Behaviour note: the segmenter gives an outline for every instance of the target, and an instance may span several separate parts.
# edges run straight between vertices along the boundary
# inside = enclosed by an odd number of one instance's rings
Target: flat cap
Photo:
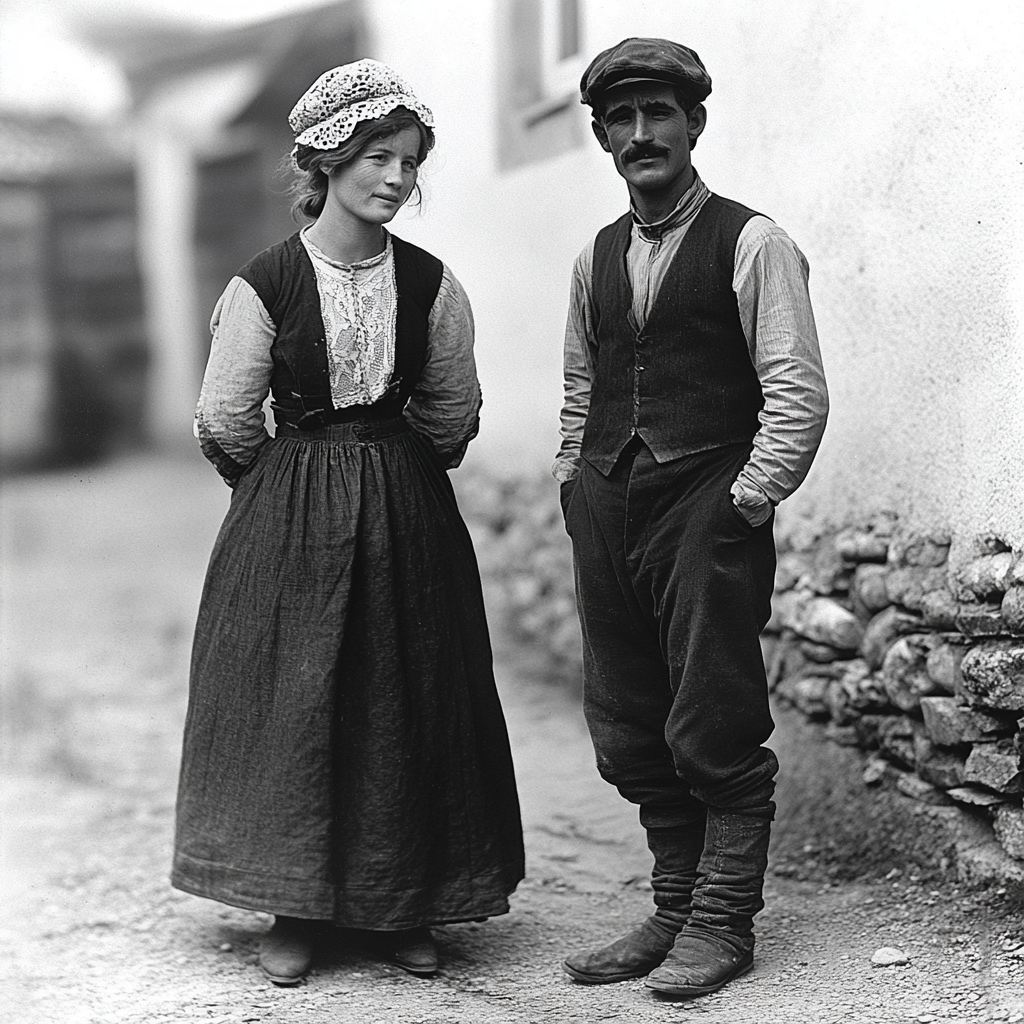
[[[695,50],[666,39],[630,37],[597,55],[583,74],[580,85],[582,103],[593,106],[607,90],[616,86],[645,81],[663,82],[680,87],[694,103],[703,101],[711,91],[711,79]]]

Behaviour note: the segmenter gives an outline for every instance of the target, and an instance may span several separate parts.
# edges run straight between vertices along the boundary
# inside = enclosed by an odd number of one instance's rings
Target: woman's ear
[[[608,141],[606,132],[602,123],[595,118],[592,121],[591,126],[594,134],[601,147],[607,152],[611,153],[611,147]]]

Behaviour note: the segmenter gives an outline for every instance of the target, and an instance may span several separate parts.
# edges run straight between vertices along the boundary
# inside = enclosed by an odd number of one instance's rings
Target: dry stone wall
[[[797,530],[781,540],[772,618],[763,637],[770,687],[778,697],[796,706],[835,742],[866,751],[865,785],[894,786],[917,801],[958,807],[989,818],[1005,853],[1024,862],[1024,738],[1024,556],[991,537],[979,542],[976,556],[954,571],[948,563],[949,538],[906,534],[893,516],[881,516],[866,525],[826,534]],[[570,545],[564,531],[555,486],[548,478],[503,480],[462,471],[457,480],[460,503],[473,534],[487,587],[489,611],[514,639],[542,653],[544,673],[555,679],[579,680],[580,638],[575,606]]]
[[[1024,554],[1012,551],[996,537],[980,540],[975,557],[954,569],[948,564],[949,538],[903,533],[894,516],[880,516],[869,524],[822,535],[793,533],[780,553],[772,618],[764,636],[769,684],[774,693],[820,723],[835,742],[871,752],[864,771],[865,785],[891,784],[910,797],[927,803],[956,805],[991,817],[996,838],[1008,855],[1024,861]]]

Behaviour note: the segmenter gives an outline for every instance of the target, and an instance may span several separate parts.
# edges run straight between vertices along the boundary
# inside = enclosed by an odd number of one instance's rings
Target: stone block
[[[930,535],[908,534],[895,537],[889,546],[888,560],[891,564],[903,566],[928,567],[938,567],[946,564],[951,543],[948,535]]]
[[[1024,711],[1024,641],[992,641],[975,646],[965,655],[961,665],[963,691],[971,704],[988,708],[1011,711]]]
[[[914,774],[901,774],[897,779],[896,784],[899,791],[912,798],[921,802],[936,805],[947,804],[949,801],[944,792],[927,781]]]
[[[947,791],[947,795],[959,803],[975,807],[994,807],[1009,801],[1009,797],[998,794],[978,786],[966,785],[953,788]]]
[[[945,589],[947,575],[945,569],[941,568],[913,566],[890,567],[886,579],[886,590],[889,602],[917,612],[921,609],[924,596],[929,593]]]
[[[899,637],[920,631],[922,620],[918,617],[890,605],[873,617],[865,630],[861,646],[861,652],[868,665],[874,669],[880,668],[889,649]]]
[[[1006,794],[1024,793],[1024,775],[1021,771],[1019,757],[1012,743],[1005,741],[975,743],[967,760],[964,773],[964,782],[979,784],[998,792]]]
[[[809,573],[813,561],[810,554],[790,551],[779,556],[775,578],[775,587],[777,591],[783,592],[795,589],[802,584],[804,577]]]
[[[824,696],[824,704],[828,711],[832,724],[838,727],[852,726],[859,714],[853,704],[848,691],[841,680],[830,680]]]
[[[986,554],[976,558],[962,566],[956,574],[956,582],[981,601],[992,600],[1003,594],[1012,583],[1012,574],[1014,566],[1014,555],[1007,550],[992,554]]]
[[[954,698],[943,696],[924,696],[920,702],[926,731],[932,741],[941,746],[950,747],[968,743],[991,741],[1014,732],[1014,723],[1012,718],[992,714],[960,705]]]
[[[1024,586],[1024,551],[1015,554],[1014,564],[1011,569],[1008,582],[1013,586]]]
[[[825,700],[825,696],[830,680],[826,678],[814,676],[806,676],[795,680],[789,688],[787,697],[799,710],[812,719],[821,719],[830,716]]]
[[[932,628],[944,630],[951,630],[956,628],[956,619],[959,612],[959,604],[947,588],[935,590],[924,595],[921,601],[920,611],[926,625]]]
[[[1000,606],[1000,611],[1006,630],[1011,633],[1024,634],[1024,586],[1013,586],[1005,593]]]
[[[825,729],[825,735],[827,739],[841,746],[850,747],[859,747],[859,739],[856,729],[851,725],[838,725],[834,722],[830,722]]]
[[[894,716],[881,714],[866,713],[861,715],[853,724],[861,747],[870,750],[878,749],[880,745],[880,736],[885,724],[892,720]]]
[[[800,650],[808,660],[820,664],[826,664],[847,658],[850,652],[840,651],[827,644],[818,643],[808,640],[800,640],[799,645]]]
[[[997,839],[1007,854],[1019,860],[1024,860],[1024,809],[1015,805],[1007,804],[995,807],[993,815],[993,829]]]
[[[943,640],[933,647],[927,655],[926,666],[927,672],[937,688],[948,694],[959,694],[962,683],[961,663],[968,648],[963,642]]]
[[[876,613],[887,607],[890,602],[886,586],[887,566],[869,563],[858,565],[854,572],[851,583],[851,593],[868,612]]]
[[[956,617],[956,628],[967,636],[996,636],[1005,632],[1005,626],[1002,617],[1000,604],[991,603],[985,604],[965,603],[960,605]]]
[[[874,786],[879,784],[884,780],[891,770],[891,766],[883,759],[878,757],[874,757],[867,762],[864,768],[862,775],[862,779],[865,785],[870,786]]]
[[[772,616],[769,625],[777,623],[779,630],[793,629],[793,623],[797,620],[799,612],[808,597],[805,591],[789,590],[787,591],[776,591],[772,598]]]
[[[873,529],[860,529],[849,527],[837,533],[835,540],[836,548],[844,559],[851,562],[885,562],[887,558],[890,538],[887,534],[877,532]]]
[[[825,696],[825,702],[833,722],[838,725],[850,725],[863,714],[887,710],[891,706],[881,679],[874,675],[862,659],[855,659],[845,663],[843,675],[830,683]]]
[[[804,578],[810,589],[821,595],[827,596],[836,592],[846,592],[849,588],[851,567],[844,559],[837,546],[835,535],[824,535],[820,539],[814,551],[811,566]]]
[[[918,775],[929,783],[942,789],[949,789],[959,786],[964,782],[965,758],[959,754],[935,745],[924,731],[914,733],[915,769]]]
[[[935,692],[936,686],[927,671],[927,658],[930,651],[942,642],[936,634],[913,634],[897,638],[886,654],[882,668],[882,679],[890,702],[904,712],[912,712],[919,709],[921,698]]]
[[[862,626],[853,613],[831,598],[801,593],[783,594],[782,612],[786,626],[802,637],[817,643],[826,644],[843,651],[855,651],[859,647],[864,631]]]
[[[878,746],[888,756],[911,770],[915,769],[916,761],[914,747],[914,721],[904,716],[888,716],[887,721],[880,723],[878,729]]]

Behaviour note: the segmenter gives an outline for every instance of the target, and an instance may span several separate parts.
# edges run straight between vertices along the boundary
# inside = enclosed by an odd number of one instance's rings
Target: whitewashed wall
[[[772,216],[793,235],[812,265],[812,292],[834,405],[826,438],[810,478],[786,510],[838,523],[890,508],[918,527],[951,527],[960,540],[991,532],[1024,546],[1024,146],[1024,76],[1018,41],[1024,37],[1024,5],[1010,0],[971,5],[917,2],[717,0],[584,0],[584,46],[588,56],[628,35],[663,35],[697,49],[714,79],[707,127],[694,159],[709,187]],[[425,170],[427,200],[422,213],[396,221],[396,230],[446,259],[469,289],[478,318],[480,371],[485,390],[485,418],[474,457],[513,469],[547,461],[557,443],[561,339],[571,263],[590,235],[626,208],[626,191],[597,144],[510,173],[498,174],[495,162],[496,0],[369,0],[376,55],[400,69],[438,114],[439,146]]]

